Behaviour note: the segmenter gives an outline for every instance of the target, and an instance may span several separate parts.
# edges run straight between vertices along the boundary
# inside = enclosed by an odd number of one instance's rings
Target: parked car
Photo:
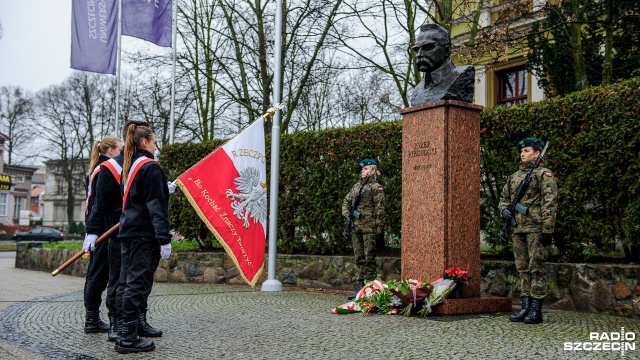
[[[19,232],[13,235],[13,239],[16,241],[30,240],[55,242],[64,240],[64,234],[58,230],[52,228],[46,227],[38,227],[26,232]]]

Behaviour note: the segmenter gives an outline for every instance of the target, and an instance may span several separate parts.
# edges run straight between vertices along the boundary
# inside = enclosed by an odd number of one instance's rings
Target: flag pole
[[[175,87],[177,47],[177,0],[174,0],[172,4],[173,17],[172,42],[173,48],[172,71],[171,103],[170,104],[170,126],[169,143],[172,144],[174,143],[174,136],[175,128],[174,117],[175,95]]]
[[[122,0],[118,0],[118,9],[117,32],[117,62],[116,89],[116,103],[115,116],[114,133],[116,137],[119,137],[119,110],[120,105],[119,100],[120,90],[121,68],[121,50],[122,28]]]
[[[280,124],[282,110],[277,109],[273,118],[272,132],[271,151],[270,197],[269,236],[268,270],[267,279],[262,285],[261,291],[282,291],[282,283],[276,279],[277,230],[278,226],[278,204],[279,170]],[[281,75],[282,19],[282,0],[276,0],[275,27],[274,68],[274,76],[273,95],[275,105],[280,103]]]

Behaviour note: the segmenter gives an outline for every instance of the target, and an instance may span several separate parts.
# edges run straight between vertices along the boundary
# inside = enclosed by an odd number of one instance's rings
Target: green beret
[[[518,142],[517,147],[519,151],[524,148],[527,147],[541,147],[545,144],[541,140],[537,138],[532,138],[530,137],[525,139]]]
[[[377,163],[375,160],[371,159],[364,159],[359,162],[359,167],[362,168],[369,165],[376,165],[377,167]]]

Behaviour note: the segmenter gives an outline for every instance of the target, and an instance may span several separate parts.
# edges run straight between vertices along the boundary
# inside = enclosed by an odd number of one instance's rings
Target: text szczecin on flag
[[[115,75],[116,71],[117,39],[117,1],[109,0],[97,2],[90,0],[72,0],[72,30],[71,53],[71,68],[79,70]]]
[[[122,0],[122,35],[136,37],[153,43],[163,47],[172,47],[172,0],[155,0],[151,1],[143,0]]]
[[[267,202],[265,145],[263,121],[261,117],[235,137],[200,161],[177,178],[175,182],[181,189],[202,220],[223,246],[239,270],[241,275],[250,286],[254,287],[263,270],[266,238]]]

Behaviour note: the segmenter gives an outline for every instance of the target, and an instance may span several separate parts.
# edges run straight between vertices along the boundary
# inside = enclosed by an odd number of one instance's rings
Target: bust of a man
[[[440,25],[434,24],[421,25],[413,50],[416,52],[416,65],[419,71],[423,73],[423,78],[413,90],[410,99],[411,106],[415,106],[435,102],[441,100],[457,100],[467,102],[473,102],[474,80],[475,71],[472,65],[456,67],[450,59],[451,45],[448,31]]]

